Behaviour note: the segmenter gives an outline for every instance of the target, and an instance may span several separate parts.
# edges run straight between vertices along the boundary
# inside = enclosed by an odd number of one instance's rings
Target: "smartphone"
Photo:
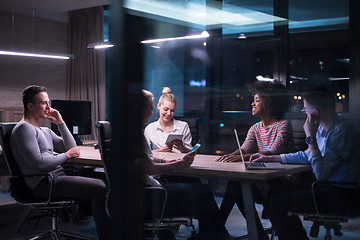
[[[197,143],[190,151],[191,152],[196,151],[199,147],[200,149],[201,144]]]

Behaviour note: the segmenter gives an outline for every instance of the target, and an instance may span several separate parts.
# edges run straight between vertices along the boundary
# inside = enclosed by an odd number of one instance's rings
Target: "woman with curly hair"
[[[260,117],[262,120],[254,124],[249,130],[246,138],[241,148],[245,160],[249,160],[250,156],[255,153],[270,154],[275,154],[286,153],[294,151],[294,143],[291,125],[288,120],[282,119],[289,104],[289,97],[286,91],[286,87],[277,81],[272,82],[257,82],[248,86],[250,92],[254,94],[254,100],[252,104],[252,115]],[[225,223],[235,203],[237,204],[239,209],[244,216],[244,209],[242,197],[242,191],[240,182],[229,181],[227,187],[220,209],[224,221]],[[232,162],[241,161],[239,149],[235,151],[222,156],[215,161],[221,162]],[[255,186],[253,190],[256,200],[262,201],[263,197]],[[258,229],[262,229],[261,221],[257,218],[259,226]],[[263,238],[267,240],[267,235],[262,231]]]

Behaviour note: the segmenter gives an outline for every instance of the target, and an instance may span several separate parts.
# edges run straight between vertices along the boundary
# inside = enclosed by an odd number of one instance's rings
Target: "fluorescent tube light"
[[[201,34],[195,35],[191,35],[179,37],[167,38],[156,39],[144,40],[140,42],[142,43],[151,43],[160,42],[176,40],[187,39],[193,39],[208,38],[210,36],[208,32],[207,31],[203,31]]]
[[[101,49],[106,48],[114,47],[114,44],[113,44],[109,42],[100,42],[96,43],[92,43],[88,44],[87,48]]]
[[[330,77],[328,79],[331,81],[348,80],[351,78],[347,77]]]
[[[224,113],[231,113],[229,114],[238,113],[249,113],[252,111],[244,111],[232,110],[229,110],[225,111],[221,111]]]
[[[0,55],[4,55],[19,56],[33,57],[46,58],[59,59],[63,59],[67,60],[71,58],[73,58],[73,56],[55,55],[46,54],[32,53],[24,52],[6,51],[0,50]]]
[[[256,79],[259,81],[274,81],[274,79],[268,77],[264,77],[260,75],[259,75],[255,77],[257,78]]]
[[[239,34],[238,39],[246,39],[246,35],[244,33],[240,33],[242,34]]]

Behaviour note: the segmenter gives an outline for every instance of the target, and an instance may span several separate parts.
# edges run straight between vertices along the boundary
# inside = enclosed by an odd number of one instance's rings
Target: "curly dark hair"
[[[266,81],[259,81],[248,85],[249,90],[253,95],[258,94],[262,98],[264,111],[273,118],[278,120],[283,118],[288,107],[290,102],[288,93],[286,88],[281,82],[277,81],[272,82]]]

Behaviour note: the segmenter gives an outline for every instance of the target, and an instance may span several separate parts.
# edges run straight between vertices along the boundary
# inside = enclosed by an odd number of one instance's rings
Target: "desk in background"
[[[284,165],[286,170],[245,170],[244,165],[240,162],[227,163],[219,162],[215,162],[215,159],[220,156],[197,154],[191,167],[178,170],[168,173],[175,175],[188,176],[206,178],[217,178],[229,180],[240,181],[242,185],[243,197],[246,216],[247,227],[249,236],[249,239],[259,239],[255,217],[256,212],[254,209],[254,204],[251,187],[251,183],[256,183],[262,190],[266,191],[266,180],[303,172],[311,171],[311,165]],[[102,166],[99,150],[92,147],[80,146],[81,154],[79,158],[69,160],[69,162],[80,164],[98,166]],[[154,156],[158,158],[171,159],[176,159],[181,158],[184,154],[160,152],[154,152]]]

